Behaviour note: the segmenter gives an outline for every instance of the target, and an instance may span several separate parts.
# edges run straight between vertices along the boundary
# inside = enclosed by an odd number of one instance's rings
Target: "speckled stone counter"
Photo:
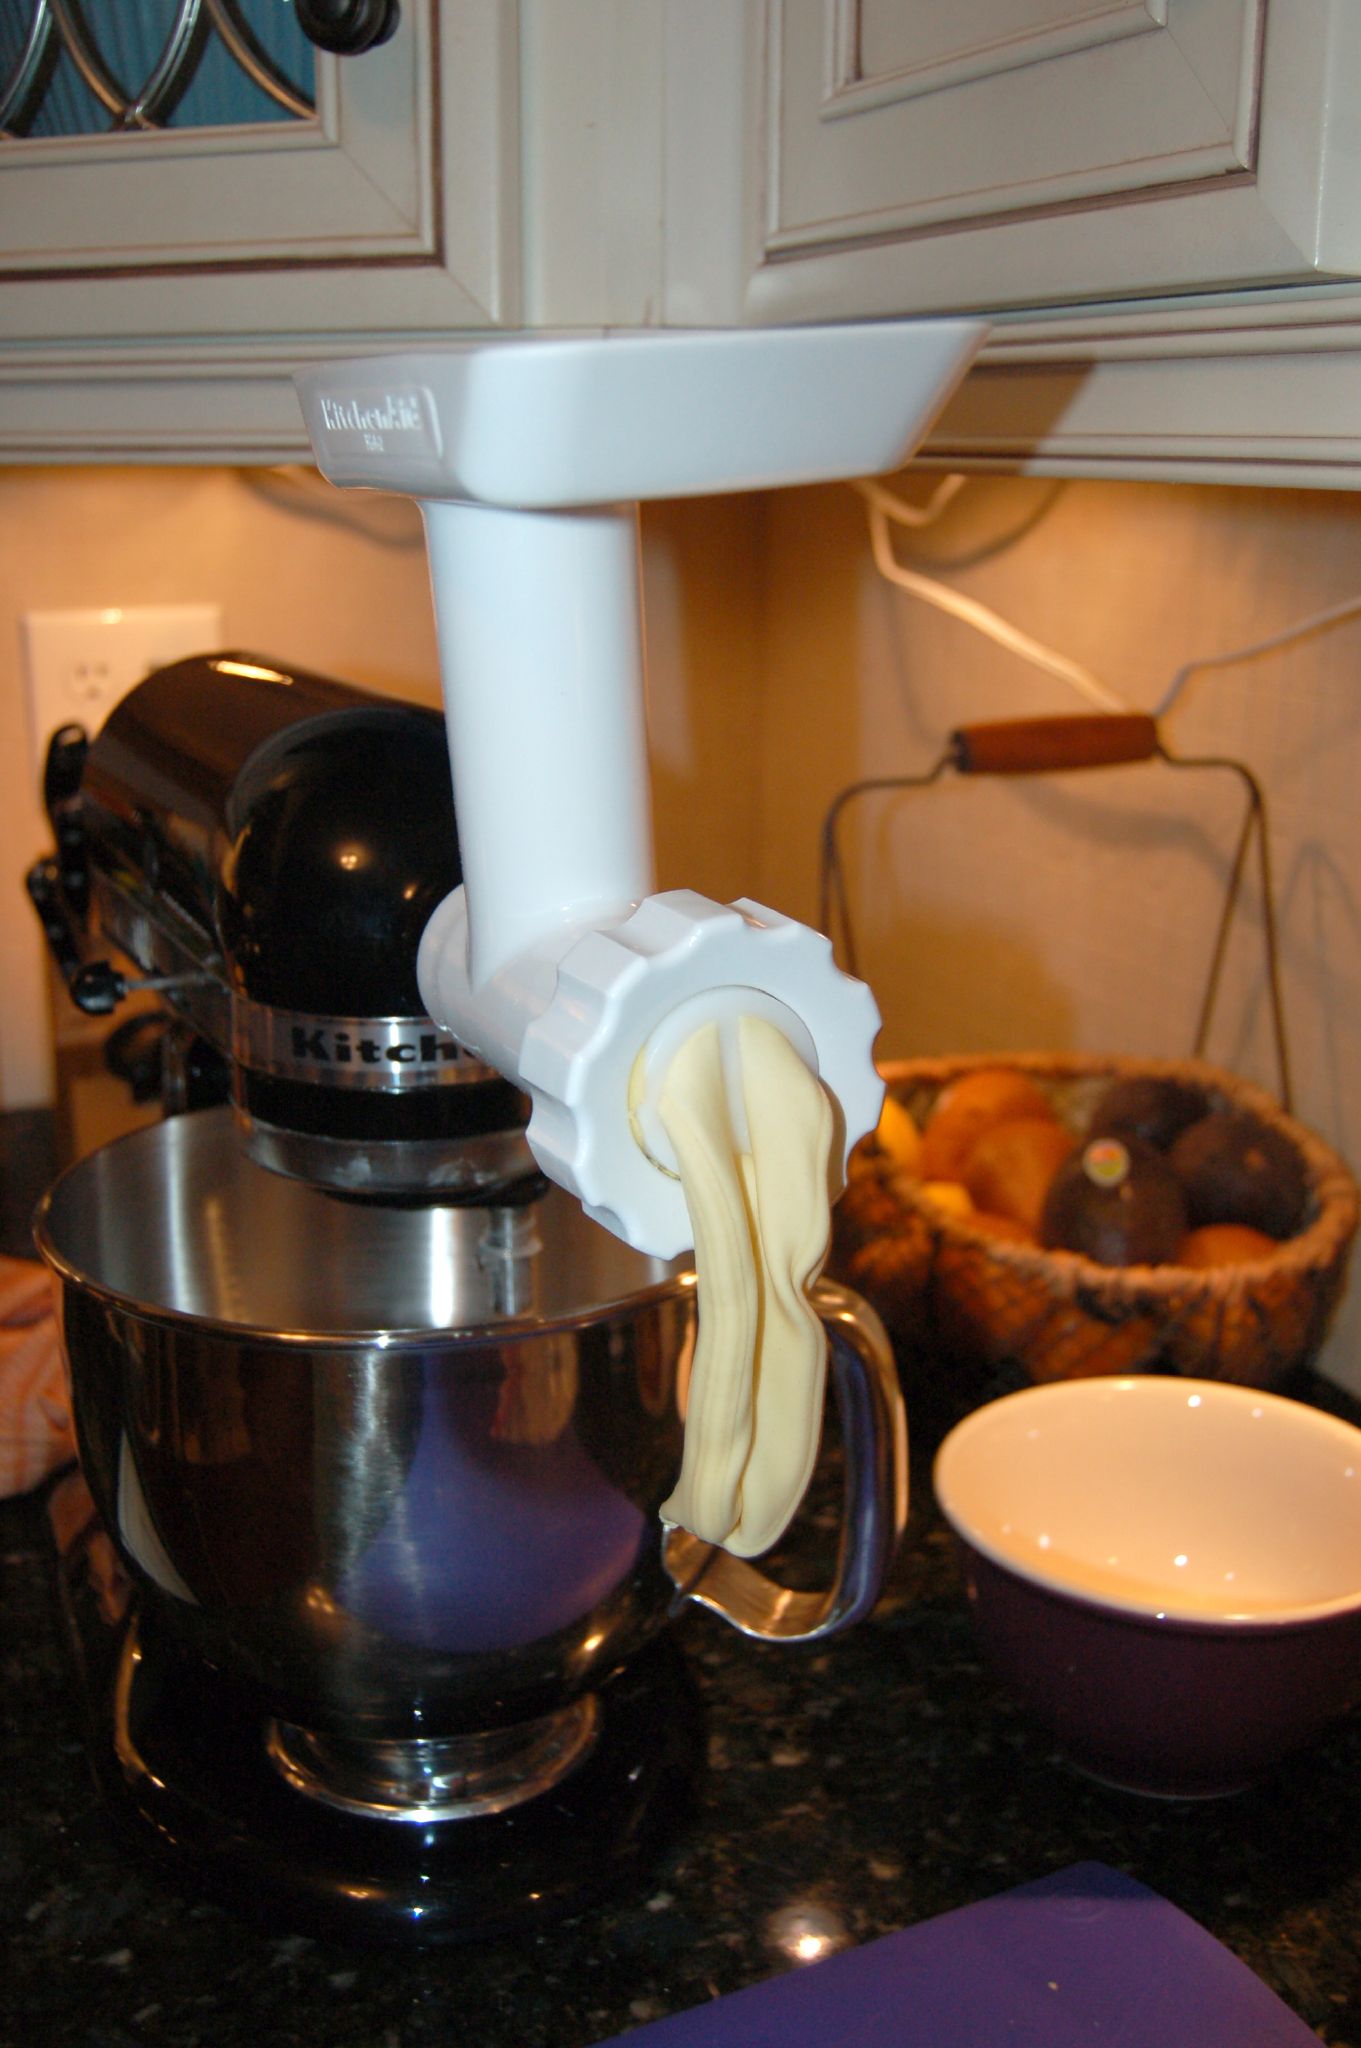
[[[925,1441],[917,1446],[913,1524],[876,1614],[853,1632],[820,1649],[754,1645],[697,1610],[674,1628],[703,1698],[708,1756],[689,1823],[647,1877],[593,1910],[535,1932],[427,1951],[360,1950],[249,1922],[174,1890],[115,1839],[94,1791],[54,1587],[48,1525],[39,1495],[0,1504],[3,1559],[0,1856],[0,2045],[12,2048],[427,2048],[578,2048],[796,1966],[799,1953],[859,1942],[1091,1858],[1133,1874],[1192,1916],[1245,1960],[1332,2048],[1361,2048],[1361,1713],[1258,1788],[1229,1801],[1189,1804],[1140,1801],[1077,1778],[979,1668],[949,1544],[930,1502]],[[831,1473],[816,1487],[797,1566],[821,1569],[835,1519]]]
[[[113,1840],[93,1792],[52,1592],[43,1515],[35,1498],[4,1504],[4,1824],[0,1839],[6,1962],[0,1989],[6,2047],[59,2041],[71,2048],[232,2048],[316,2044],[320,2047],[578,2048],[792,1966],[799,1946],[856,1943],[1087,1858],[1133,1873],[1218,1935],[1334,2048],[1361,2045],[1361,1715],[1265,1784],[1228,1802],[1164,1805],[1106,1791],[1071,1774],[979,1669],[948,1545],[920,1479],[912,1532],[875,1617],[828,1647],[804,1651],[753,1645],[697,1611],[676,1628],[706,1705],[708,1761],[692,1822],[643,1885],[549,1929],[468,1946],[409,1952],[357,1950],[239,1921],[215,1905],[184,1899]]]

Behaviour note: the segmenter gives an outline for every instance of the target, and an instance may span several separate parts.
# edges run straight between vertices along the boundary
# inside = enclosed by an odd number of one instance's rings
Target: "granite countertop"
[[[46,1518],[40,1494],[0,1504],[4,1565],[1,1878],[6,1964],[0,1986],[0,2044],[61,2041],[65,2048],[426,2048],[579,2048],[795,1966],[796,1944],[813,1936],[825,1950],[860,1942],[1091,1858],[1134,1875],[1201,1923],[1238,1955],[1333,2048],[1361,2047],[1361,1712],[1259,1787],[1228,1801],[1165,1804],[1108,1791],[1073,1774],[980,1668],[948,1541],[932,1504],[921,1445],[911,1530],[874,1617],[826,1646],[798,1649],[753,1644],[697,1610],[673,1629],[700,1688],[708,1758],[689,1823],[646,1878],[594,1909],[536,1931],[428,1951],[360,1949],[235,1919],[218,1905],[184,1896],[131,1857],[107,1824],[86,1763],[81,1717],[54,1594]],[[819,1499],[810,1525],[825,1538],[835,1506]]]
[[[1334,2048],[1361,2045],[1361,1713],[1261,1786],[1228,1802],[1156,1803],[1105,1790],[1072,1774],[979,1668],[948,1544],[920,1480],[912,1529],[884,1599],[869,1622],[820,1649],[779,1648],[748,1643],[711,1616],[692,1611],[675,1629],[705,1702],[708,1760],[692,1821],[643,1884],[554,1927],[465,1947],[396,1952],[362,1950],[236,1921],[217,1905],[185,1898],[132,1860],[111,1833],[94,1793],[52,1589],[44,1515],[35,1496],[3,1504],[5,1719],[0,1774],[11,1795],[0,1838],[7,1959],[0,2008],[11,2002],[6,2047],[58,2039],[71,2048],[230,2048],[249,2043],[399,2048],[466,2043],[491,2048],[579,2048],[792,1966],[794,1942],[811,1932],[829,1947],[862,1941],[1090,1858],[1138,1877],[1222,1939]]]

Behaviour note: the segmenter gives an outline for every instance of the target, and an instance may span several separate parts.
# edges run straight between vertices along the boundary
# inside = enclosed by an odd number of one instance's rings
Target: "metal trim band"
[[[342,1088],[398,1093],[420,1088],[485,1082],[499,1078],[493,1069],[467,1053],[427,1016],[345,1017],[293,1012],[259,1004],[233,991],[233,1056],[240,1065],[278,1078]]]

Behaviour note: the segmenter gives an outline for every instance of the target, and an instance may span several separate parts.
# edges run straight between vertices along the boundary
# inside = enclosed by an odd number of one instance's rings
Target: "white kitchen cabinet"
[[[1361,484],[1361,42],[1357,0],[976,0],[947,7],[920,0],[680,0],[667,12],[664,317],[757,323],[986,309],[996,316],[991,343],[929,440],[925,460],[954,469],[1016,467],[1056,473],[1346,486]]]
[[[763,323],[985,308],[996,316],[992,342],[932,436],[924,459],[957,468],[1024,467],[1074,473],[1361,485],[1361,210],[1351,202],[1361,155],[1361,7],[1353,0],[739,0],[404,0],[398,38],[361,59],[320,59],[314,123],[0,145],[0,459],[283,459],[308,454],[290,374],[319,355],[493,329]]]
[[[300,447],[300,423],[287,371],[323,351],[395,335],[515,325],[520,317],[517,14],[508,0],[404,0],[397,35],[363,57],[316,56],[316,112],[312,119],[9,141],[0,144],[0,444],[8,458],[241,455],[247,458]]]
[[[1361,11],[1352,0],[980,0],[948,8],[923,0],[764,0],[758,32],[741,47],[730,9],[727,63],[744,68],[747,161],[740,200],[747,217],[739,274],[723,279],[711,264],[707,287],[740,320],[1100,304],[1140,296],[1361,275],[1361,219],[1353,199],[1361,136]],[[677,165],[675,205],[685,209],[684,159],[704,146],[706,113],[693,83],[694,57],[668,99]],[[676,44],[713,34],[719,16],[701,4],[673,24]]]

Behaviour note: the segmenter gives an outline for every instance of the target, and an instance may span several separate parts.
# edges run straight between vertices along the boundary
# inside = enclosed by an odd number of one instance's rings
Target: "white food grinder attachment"
[[[637,501],[750,490],[884,473],[905,461],[983,340],[981,323],[945,320],[763,330],[658,332],[482,341],[324,365],[296,379],[317,462],[331,482],[415,495],[422,506],[430,559],[464,883],[434,912],[421,943],[418,981],[430,1015],[532,1098],[528,1140],[543,1172],[579,1197],[589,1214],[641,1251],[670,1258],[693,1243],[684,1197],[655,1107],[668,1060],[703,1022],[761,1013],[778,1025],[832,1096],[842,1157],[877,1118],[883,1091],[871,1055],[880,1017],[868,989],[837,971],[824,936],[744,898],[725,907],[687,890],[654,894],[637,542]]]

